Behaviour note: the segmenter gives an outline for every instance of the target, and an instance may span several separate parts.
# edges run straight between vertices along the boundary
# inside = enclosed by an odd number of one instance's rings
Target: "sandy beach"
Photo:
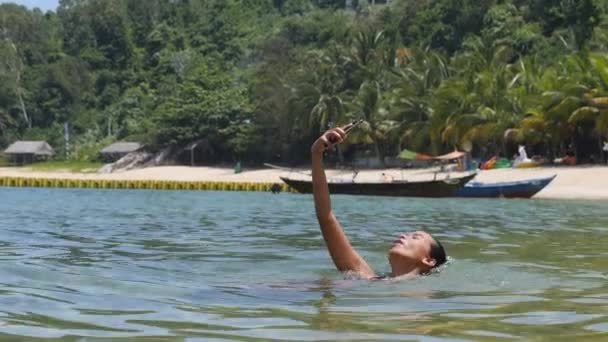
[[[111,173],[96,173],[48,172],[32,171],[25,167],[8,167],[0,168],[0,177],[62,178],[67,179],[131,180],[207,181],[281,183],[280,176],[288,176],[294,178],[309,179],[310,170],[305,168],[288,170],[282,170],[269,168],[246,170],[236,175],[232,168],[206,167],[164,166]],[[480,171],[474,180],[484,182],[512,181],[556,175],[555,180],[546,188],[537,194],[534,198],[571,199],[599,199],[608,200],[608,166],[579,166],[577,167],[544,167],[521,169],[503,169]],[[396,169],[387,169],[383,170],[362,170],[356,176],[356,181],[379,181],[383,173],[395,179],[422,180],[432,179],[435,173],[430,170],[410,169],[406,170]],[[336,170],[328,169],[327,174],[330,179],[338,179],[351,180],[354,173],[350,170]],[[437,178],[445,177],[446,174],[439,173]]]

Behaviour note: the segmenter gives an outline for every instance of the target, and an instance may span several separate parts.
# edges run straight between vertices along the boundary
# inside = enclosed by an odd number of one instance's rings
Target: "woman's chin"
[[[408,252],[408,250],[404,249],[403,246],[397,245],[388,250],[388,258],[390,263],[395,265],[400,264],[407,263],[405,264],[410,264],[414,258]]]
[[[406,250],[404,247],[404,245],[396,243],[397,244],[393,244],[389,250],[389,254],[395,253],[398,254],[403,254],[407,251]]]
[[[394,245],[388,250],[389,257],[393,254],[400,254],[400,249],[401,249],[399,245]]]
[[[393,246],[388,252],[388,258],[391,263],[404,259],[404,253],[403,249],[398,246]]]

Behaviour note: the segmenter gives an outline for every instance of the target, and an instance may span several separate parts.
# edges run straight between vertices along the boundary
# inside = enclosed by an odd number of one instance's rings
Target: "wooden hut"
[[[46,141],[16,141],[7,148],[4,153],[10,160],[13,164],[18,165],[30,164],[36,161],[44,160],[53,155],[54,153],[53,149]]]

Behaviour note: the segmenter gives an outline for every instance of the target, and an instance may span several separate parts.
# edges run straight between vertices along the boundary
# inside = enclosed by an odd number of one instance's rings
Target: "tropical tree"
[[[355,77],[359,80],[359,84],[364,81],[375,80],[379,80],[384,68],[383,59],[383,52],[385,45],[385,33],[372,27],[365,27],[357,32],[351,42],[352,48],[351,59],[358,69]]]
[[[590,59],[597,83],[592,84],[593,88],[587,91],[583,96],[587,103],[582,103],[581,107],[572,112],[568,119],[569,123],[579,126],[589,126],[593,127],[593,133],[597,138],[599,150],[601,155],[602,142],[608,135],[608,56],[600,54],[593,54]]]
[[[439,116],[444,113],[437,113],[433,106],[433,91],[439,87],[451,74],[445,60],[440,54],[426,50],[411,49],[403,63],[392,71],[395,78],[391,98],[391,110],[400,124],[398,129],[401,134],[401,140],[413,149],[424,150],[429,146],[432,153],[438,153],[441,148],[439,139],[441,128]]]
[[[341,72],[342,60],[340,53],[336,50],[328,52],[316,51],[310,55],[312,64],[311,72],[313,85],[318,94],[318,100],[310,112],[310,127],[318,127],[320,132],[345,122],[346,118],[346,112],[343,97],[348,96],[344,89]],[[337,149],[340,163],[344,161],[341,147],[339,145]]]
[[[439,101],[444,109],[451,104],[455,104],[454,108],[445,119],[442,134],[443,141],[456,145],[466,142],[470,142],[484,154],[495,154],[501,151],[506,152],[503,137],[505,131],[516,126],[521,114],[522,109],[515,92],[519,83],[520,74],[516,64],[509,63],[511,50],[506,46],[493,47],[486,41],[479,37],[474,37],[467,41],[467,50],[454,58],[452,66],[460,80],[453,83],[453,89],[442,88],[437,95],[447,98]]]
[[[369,81],[362,84],[354,100],[351,104],[351,109],[348,115],[353,119],[363,119],[363,125],[351,134],[352,138],[348,140],[353,143],[372,144],[376,156],[381,164],[384,165],[384,160],[390,141],[391,135],[397,127],[397,121],[393,120],[388,110],[388,102],[386,96],[382,91],[379,83],[375,81]]]
[[[52,144],[62,142],[64,123],[70,124],[73,143],[91,147],[112,139],[131,138],[151,143],[156,149],[174,145],[177,150],[194,140],[207,139],[217,161],[241,158],[254,162],[278,158],[284,163],[308,162],[310,144],[324,129],[363,117],[366,123],[351,133],[351,140],[360,143],[348,149],[365,149],[381,159],[403,147],[437,155],[472,141],[475,155],[505,152],[517,142],[549,154],[559,154],[572,143],[582,159],[596,152],[596,143],[608,135],[608,56],[608,4],[598,0],[413,0],[375,1],[382,6],[368,6],[369,1],[319,0],[209,0],[203,1],[133,0],[61,0],[57,12],[44,12],[13,4],[0,4],[0,147],[18,138],[45,139]]]
[[[529,58],[520,62],[518,85],[514,90],[515,98],[520,106],[519,116],[520,121],[517,129],[512,129],[506,138],[533,146],[543,146],[544,150],[554,157],[562,153],[565,147],[565,141],[572,138],[572,126],[566,121],[571,113],[582,104],[581,99],[583,95],[587,90],[583,80],[578,77],[582,75],[579,69],[578,76],[573,77],[572,67],[580,68],[575,55],[570,55],[563,63],[570,64],[568,72],[563,72],[560,67],[553,66],[547,67],[542,65],[534,58]]]
[[[0,63],[0,76],[11,86],[13,94],[16,96],[19,108],[25,122],[28,128],[32,128],[32,123],[26,107],[24,98],[25,96],[25,89],[23,88],[22,75],[24,70],[24,66],[16,46],[12,40],[9,37],[5,36],[0,44],[0,49],[2,51],[2,63]]]

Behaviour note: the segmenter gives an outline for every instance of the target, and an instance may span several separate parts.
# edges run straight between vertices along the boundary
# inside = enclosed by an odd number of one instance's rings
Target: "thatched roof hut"
[[[15,164],[20,165],[31,163],[35,161],[44,159],[55,154],[53,149],[46,141],[16,141],[7,148],[4,152],[4,154],[10,157]]]

